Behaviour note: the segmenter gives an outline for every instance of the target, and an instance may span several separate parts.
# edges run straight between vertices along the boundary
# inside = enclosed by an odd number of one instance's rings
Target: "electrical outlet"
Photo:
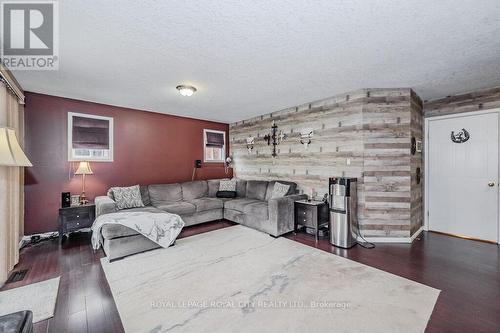
[[[346,163],[348,166],[351,165],[351,159],[349,158],[347,158]]]

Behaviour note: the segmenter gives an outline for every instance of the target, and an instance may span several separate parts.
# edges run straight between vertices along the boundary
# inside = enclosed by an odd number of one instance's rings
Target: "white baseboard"
[[[423,225],[410,237],[364,237],[365,240],[369,242],[376,243],[408,243],[406,244],[412,243],[415,238],[417,238],[424,229]],[[363,242],[362,238],[358,236],[358,241]]]
[[[413,240],[419,236],[424,230],[425,229],[424,226],[421,226],[410,238],[411,242],[413,242]]]

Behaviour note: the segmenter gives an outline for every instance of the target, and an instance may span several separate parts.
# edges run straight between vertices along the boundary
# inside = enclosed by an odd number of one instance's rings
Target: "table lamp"
[[[90,166],[89,162],[85,161],[81,161],[77,170],[75,171],[75,175],[82,175],[82,192],[80,196],[80,204],[83,205],[88,203],[89,202],[86,198],[85,193],[85,176],[88,175],[92,175],[93,173],[90,167]]]

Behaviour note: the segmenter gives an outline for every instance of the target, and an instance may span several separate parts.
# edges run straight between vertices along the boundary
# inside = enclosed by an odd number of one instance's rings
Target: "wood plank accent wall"
[[[500,86],[497,87],[470,92],[429,101],[424,104],[424,116],[427,117],[439,116],[453,114],[490,109],[500,108]]]
[[[422,136],[421,103],[417,95],[409,89],[362,89],[318,101],[301,105],[231,124],[230,129],[230,150],[234,160],[234,170],[237,177],[245,179],[279,179],[297,182],[301,191],[308,194],[313,190],[319,198],[328,192],[328,178],[334,176],[358,177],[358,212],[363,235],[373,237],[410,237],[412,231],[418,230],[422,222],[420,186],[412,183],[412,167],[421,165],[421,153],[412,159],[410,155],[411,134]],[[273,119],[288,137],[278,148],[278,158],[272,159],[271,148],[262,138],[269,133]],[[308,150],[299,142],[300,131],[305,128],[311,128],[315,132]],[[256,138],[252,153],[247,152],[246,139],[249,135]],[[412,203],[411,194],[417,195]]]
[[[411,231],[411,235],[418,231],[424,222],[424,183],[425,185],[424,176],[424,161],[423,152],[419,153],[418,152],[414,155],[411,155]],[[424,125],[423,108],[423,102],[412,90],[411,101],[411,121],[410,125],[411,137],[415,137],[416,140],[422,142],[422,150],[423,148]],[[417,184],[417,168],[420,168],[420,182]]]

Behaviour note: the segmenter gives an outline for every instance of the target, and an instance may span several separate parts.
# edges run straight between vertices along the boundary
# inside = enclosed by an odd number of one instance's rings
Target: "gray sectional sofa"
[[[187,226],[216,220],[225,219],[256,229],[277,237],[293,230],[294,226],[294,201],[307,198],[306,195],[297,194],[296,184],[291,182],[279,181],[281,183],[291,185],[288,192],[283,198],[271,198],[275,181],[245,180],[238,179],[236,187],[237,196],[233,199],[222,199],[216,197],[220,180],[197,181],[172,184],[157,184],[145,186],[140,186],[142,200],[145,207],[122,210],[127,211],[166,212],[180,215]],[[104,250],[109,260],[120,258],[128,255],[153,249],[159,246],[155,243],[131,229],[118,225],[111,224],[103,226],[101,233],[101,241]],[[112,192],[107,195],[95,198],[96,216],[119,211],[112,197]]]

